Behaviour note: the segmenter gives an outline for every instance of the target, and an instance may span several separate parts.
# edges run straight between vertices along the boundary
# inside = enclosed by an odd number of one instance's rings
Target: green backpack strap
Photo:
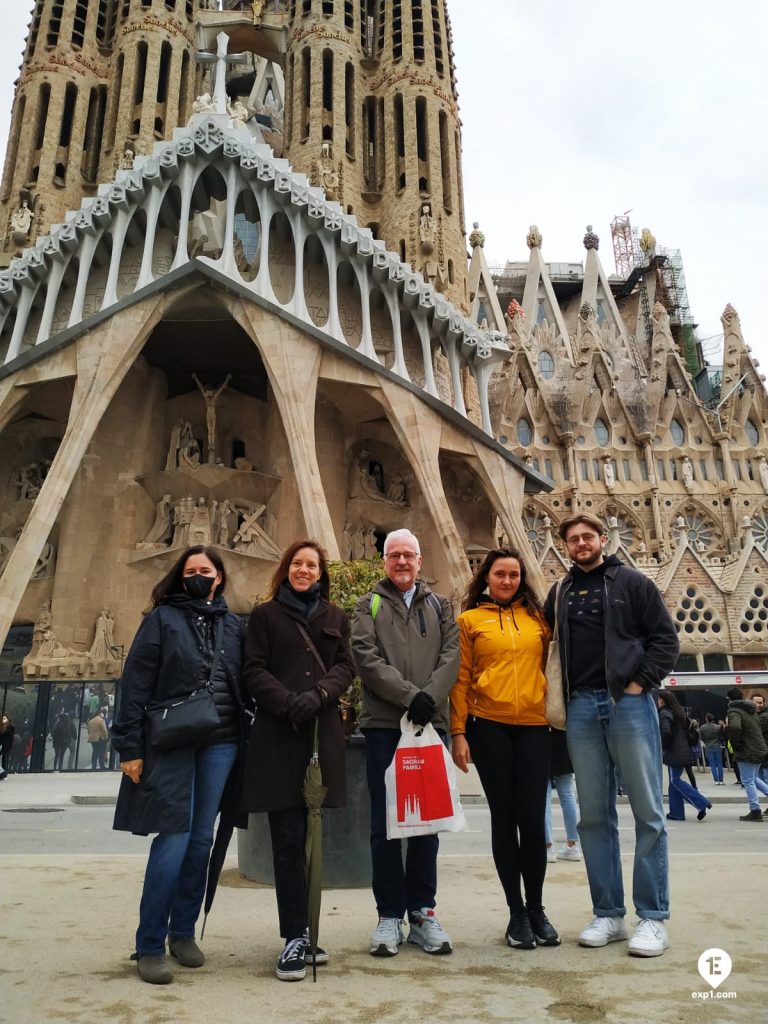
[[[372,593],[369,610],[372,619],[375,623],[376,618],[381,606],[381,595],[377,593]],[[427,601],[433,608],[436,613],[439,622],[442,622],[442,609],[440,601],[435,594],[431,593],[427,597]]]

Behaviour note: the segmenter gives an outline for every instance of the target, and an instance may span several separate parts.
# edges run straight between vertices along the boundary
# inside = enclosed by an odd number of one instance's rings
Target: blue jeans
[[[667,837],[663,801],[661,745],[657,710],[650,693],[626,694],[615,703],[607,690],[580,690],[571,695],[568,707],[567,732],[568,749],[575,772],[580,812],[579,833],[586,866],[595,917],[616,917],[626,915],[621,866],[614,766],[619,768],[635,822],[635,843],[633,885],[634,905],[639,918],[666,920],[669,916]]]
[[[553,777],[554,784],[558,795],[564,823],[567,840],[574,843],[578,841],[578,811],[573,772]],[[553,841],[552,813],[551,798],[552,786],[551,781],[548,785],[545,818],[546,845],[552,845]]]
[[[723,770],[723,763],[722,748],[718,745],[706,749],[706,756],[708,765],[712,773],[713,779],[716,783],[722,783],[724,779]]]
[[[237,746],[233,743],[223,743],[200,748],[195,756],[192,804],[190,811],[190,830],[182,833],[159,833],[152,842],[145,876],[140,909],[140,919],[136,937],[136,952],[140,955],[159,955],[165,952],[166,935],[172,940],[194,937],[196,922],[203,902],[214,826],[224,788],[236,758]]]
[[[413,836],[405,840],[407,847],[404,867],[402,851],[402,839],[387,840],[386,794],[384,777],[386,770],[392,761],[401,736],[401,729],[377,728],[365,728],[364,732],[366,743],[366,766],[371,809],[370,843],[372,867],[372,887],[379,917],[403,919],[405,913],[435,906],[437,875],[436,865],[439,843],[438,835]]]
[[[741,779],[749,805],[750,811],[760,810],[759,803],[758,790],[763,794],[768,796],[768,785],[760,778],[758,773],[760,766],[759,764],[739,760],[738,763],[741,775]]]
[[[669,784],[669,814],[672,819],[685,820],[685,802],[689,803],[698,810],[708,809],[711,805],[705,796],[687,782],[681,778],[684,768],[680,766],[668,766]]]

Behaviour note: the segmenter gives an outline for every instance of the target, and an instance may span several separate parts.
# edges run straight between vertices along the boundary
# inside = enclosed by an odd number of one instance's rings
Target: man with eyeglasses
[[[552,627],[557,613],[562,673],[567,702],[567,744],[575,775],[580,811],[578,830],[589,881],[594,918],[579,936],[580,946],[597,947],[628,939],[616,807],[616,768],[620,773],[634,818],[635,832],[633,895],[639,922],[627,946],[630,955],[646,957],[660,956],[669,945],[664,921],[669,917],[667,838],[662,798],[662,756],[658,714],[652,692],[675,665],[680,647],[674,625],[657,586],[645,575],[604,554],[607,538],[599,519],[582,512],[563,521],[558,529],[573,565],[568,574],[550,589],[544,612]]]
[[[374,956],[395,956],[403,939],[403,918],[407,911],[410,925],[408,940],[430,954],[451,954],[452,941],[435,916],[437,875],[436,864],[439,843],[437,835],[409,837],[404,867],[401,840],[387,840],[385,771],[393,759],[401,736],[400,721],[405,710],[417,726],[432,722],[444,739],[448,725],[447,698],[457,678],[459,657],[458,632],[448,599],[434,594],[418,576],[422,562],[418,540],[409,530],[399,529],[387,535],[384,545],[385,578],[357,602],[352,632],[352,653],[363,684],[361,727],[366,739],[367,775],[371,806],[372,887],[380,920],[370,940],[369,951]]]

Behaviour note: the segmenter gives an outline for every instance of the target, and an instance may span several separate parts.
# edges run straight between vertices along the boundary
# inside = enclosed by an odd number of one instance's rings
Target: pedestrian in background
[[[9,769],[12,752],[14,748],[15,732],[15,728],[10,715],[4,714],[0,720],[0,781],[3,781],[7,776]]]
[[[580,861],[582,857],[578,842],[578,807],[573,768],[568,752],[565,731],[553,729],[550,734],[551,746],[550,779],[548,784],[545,823],[547,854],[547,863],[553,863],[558,860],[573,861]],[[553,788],[557,793],[565,829],[566,840],[559,850],[555,849],[552,821],[552,796]]]
[[[91,770],[103,770],[105,766],[105,755],[107,744],[109,740],[109,732],[101,710],[97,709],[96,713],[89,720],[87,726],[87,738],[92,747]]]
[[[760,809],[758,792],[768,795],[768,784],[757,775],[762,762],[768,758],[768,747],[761,728],[755,703],[744,698],[743,689],[734,686],[727,693],[729,703],[727,712],[729,741],[732,747],[735,760],[739,767],[741,781],[748,801],[749,811],[746,815],[739,816],[741,821],[763,821],[763,815]]]
[[[689,739],[689,724],[685,712],[674,694],[664,691],[659,691],[657,697],[661,739],[664,763],[668,768],[669,785],[668,794],[669,811],[666,816],[668,820],[685,821],[685,801],[697,809],[697,820],[702,821],[712,806],[705,796],[681,777],[684,769],[693,764],[693,754]]]
[[[714,715],[706,712],[704,724],[700,728],[700,737],[704,747],[705,756],[713,778],[715,785],[724,785],[723,758],[722,744],[723,740],[722,727],[715,722]]]

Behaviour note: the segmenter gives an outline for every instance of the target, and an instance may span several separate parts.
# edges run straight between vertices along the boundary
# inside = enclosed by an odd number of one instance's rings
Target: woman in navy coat
[[[140,626],[126,660],[120,688],[120,700],[112,732],[114,746],[120,756],[123,775],[113,828],[141,834],[157,833],[150,850],[141,900],[135,952],[139,976],[148,983],[165,984],[174,978],[165,954],[167,935],[171,956],[185,967],[201,967],[205,958],[195,941],[195,926],[204,896],[214,825],[228,783],[237,776],[233,769],[245,739],[240,681],[243,630],[240,618],[229,611],[223,596],[227,575],[217,550],[197,545],[186,550],[152,592],[153,609]],[[218,624],[222,626],[220,652],[213,677],[214,698],[221,722],[202,744],[157,753],[147,742],[146,705],[183,697],[207,684],[213,667]]]

